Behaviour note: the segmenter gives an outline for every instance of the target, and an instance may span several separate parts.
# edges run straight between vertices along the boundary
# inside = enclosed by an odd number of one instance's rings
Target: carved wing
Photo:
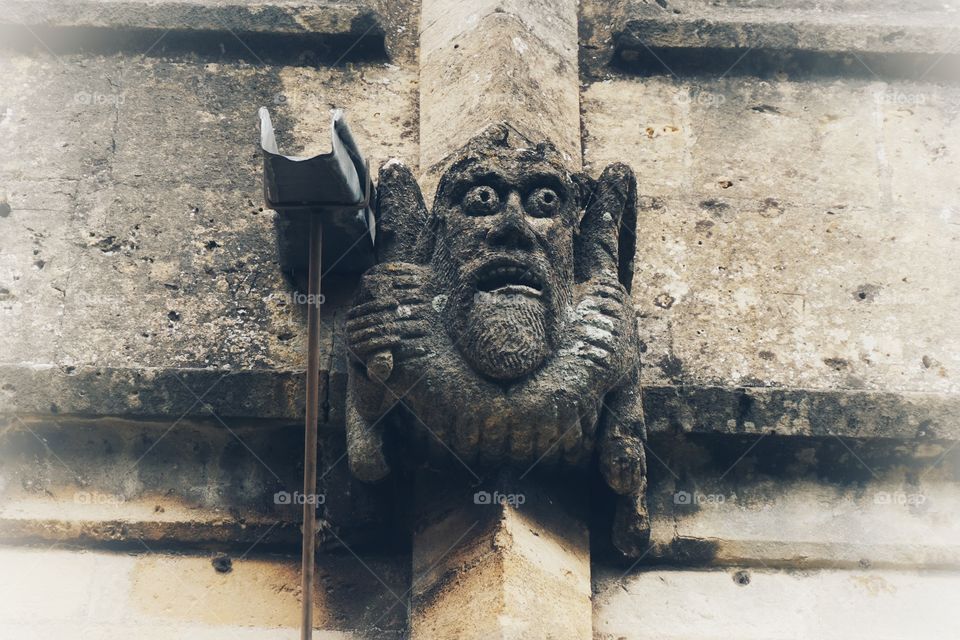
[[[391,160],[382,167],[379,173],[377,205],[377,235],[375,248],[378,262],[403,262],[424,263],[426,259],[419,249],[426,231],[428,214],[421,191],[412,173],[408,167],[396,160]]]
[[[574,178],[581,192],[581,203],[585,211],[580,224],[580,232],[576,239],[575,254],[579,257],[576,267],[576,282],[586,281],[609,267],[616,267],[618,279],[628,292],[632,289],[633,263],[636,245],[637,199],[636,177],[631,168],[623,163],[615,163],[606,167],[599,180],[594,180],[585,174],[576,174]]]

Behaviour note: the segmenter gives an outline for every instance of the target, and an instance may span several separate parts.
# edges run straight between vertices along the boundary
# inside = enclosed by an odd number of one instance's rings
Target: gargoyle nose
[[[533,248],[535,239],[526,219],[519,193],[511,192],[508,196],[506,204],[496,217],[493,227],[487,232],[487,243],[492,246],[502,248],[519,249],[528,250]]]

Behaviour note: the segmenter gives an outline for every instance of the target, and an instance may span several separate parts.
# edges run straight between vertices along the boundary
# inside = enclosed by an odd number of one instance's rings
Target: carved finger
[[[528,425],[514,425],[508,436],[508,454],[511,459],[517,462],[523,463],[532,461],[535,442],[535,435],[531,431]]]
[[[583,436],[582,421],[578,416],[575,420],[563,425],[564,430],[560,436],[561,440],[562,456],[565,461],[571,464],[577,463],[582,455],[583,445]]]
[[[358,345],[381,337],[388,338],[395,336],[399,339],[421,337],[429,333],[429,324],[425,321],[414,318],[408,319],[395,319],[391,322],[379,324],[350,332],[350,338],[351,344]]]
[[[590,313],[599,313],[615,321],[619,321],[625,316],[625,305],[612,299],[596,296],[588,293],[577,304],[576,311],[583,316],[585,316]]]
[[[424,328],[428,324],[418,309],[402,310],[398,308],[370,314],[364,317],[348,320],[345,326],[348,336],[359,340],[367,337],[364,332],[378,329],[382,332],[394,331],[402,334],[408,329],[418,328],[421,324]]]
[[[426,296],[421,294],[417,295],[423,287],[419,277],[406,276],[402,276],[394,279],[393,286],[395,293],[399,298],[404,298],[411,301],[419,301],[421,302],[426,300]]]
[[[581,442],[593,442],[597,431],[601,407],[599,404],[591,400],[586,399],[587,406],[580,417],[580,421],[582,432]]]
[[[361,279],[362,286],[372,292],[380,293],[382,295],[389,295],[393,289],[402,290],[412,290],[422,287],[423,279],[421,273],[408,273],[410,274],[378,271],[373,273],[367,273]],[[391,263],[391,265],[402,264],[400,263]]]
[[[380,262],[394,261],[417,262],[416,251],[419,238],[426,231],[427,212],[420,188],[410,169],[399,161],[394,159],[386,163],[379,171],[377,206],[378,217],[376,251]]]
[[[448,460],[454,457],[453,450],[445,438],[445,431],[439,425],[439,421],[428,426],[422,422],[418,422],[419,426],[424,433],[428,459],[435,460]],[[455,429],[456,425],[454,424],[450,426]]]
[[[372,276],[386,275],[391,277],[410,276],[424,276],[424,266],[415,263],[406,261],[390,261],[379,263],[370,268],[365,274]]]
[[[397,319],[397,315],[396,308],[389,308],[379,312],[374,312],[359,316],[356,318],[348,319],[345,325],[346,331],[351,335],[368,328],[376,326],[382,326],[391,323]]]
[[[598,283],[594,285],[592,293],[596,296],[602,298],[609,298],[613,300],[619,305],[625,304],[626,294],[622,286],[617,283],[614,284]]]
[[[350,349],[354,356],[364,361],[372,353],[386,350],[390,350],[400,345],[401,339],[398,334],[389,334],[387,335],[380,335],[371,339],[351,344]]]
[[[480,439],[480,422],[474,416],[464,415],[457,423],[455,427],[451,432],[451,446],[456,453],[467,463],[474,458],[477,453]]]
[[[489,401],[493,405],[487,413],[487,421],[481,425],[479,434],[481,461],[490,462],[502,459],[507,454],[507,446],[508,432],[505,420],[500,419],[509,408],[503,405],[509,404],[509,400],[496,397]]]
[[[578,283],[603,275],[616,278],[623,282],[626,275],[621,267],[620,252],[621,220],[636,220],[636,179],[631,169],[622,163],[608,165],[597,183],[592,200],[588,205],[580,225],[580,232],[576,241],[576,275]],[[632,243],[629,248],[629,256],[625,255],[626,262],[632,261],[633,247]]]
[[[392,309],[396,309],[399,303],[395,298],[373,300],[356,305],[349,310],[347,315],[348,319],[355,319],[360,318]]]
[[[562,450],[560,439],[561,435],[561,429],[565,428],[560,415],[555,415],[546,420],[541,421],[533,435],[536,439],[534,454],[540,458],[537,466],[548,467],[554,465],[561,456]]]

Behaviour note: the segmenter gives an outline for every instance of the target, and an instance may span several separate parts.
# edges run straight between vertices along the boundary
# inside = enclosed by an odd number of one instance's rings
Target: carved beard
[[[518,293],[490,293],[478,290],[465,312],[465,329],[460,339],[460,350],[469,362],[478,372],[497,380],[511,380],[527,375],[540,366],[552,350],[548,334],[548,325],[552,324],[548,308],[543,301]]]

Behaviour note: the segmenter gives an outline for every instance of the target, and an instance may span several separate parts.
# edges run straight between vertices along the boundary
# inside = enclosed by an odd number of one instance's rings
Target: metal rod
[[[301,640],[312,640],[312,615],[314,595],[314,568],[316,541],[316,502],[313,497],[317,490],[317,427],[319,404],[319,377],[320,297],[322,224],[315,214],[310,221],[307,328],[308,332],[307,345],[306,414],[304,443],[305,447],[304,456],[302,574],[301,592],[302,602]]]

